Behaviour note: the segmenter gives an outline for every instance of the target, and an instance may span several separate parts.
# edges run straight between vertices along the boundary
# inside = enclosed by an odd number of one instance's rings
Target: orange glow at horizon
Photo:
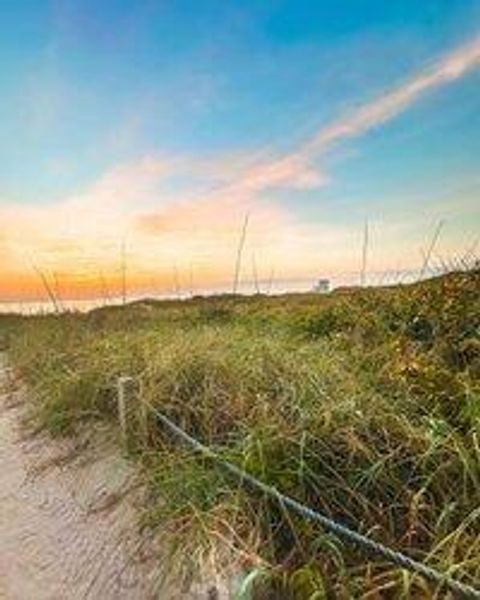
[[[307,222],[299,220],[293,212],[256,195],[247,193],[242,182],[199,199],[170,199],[166,202],[142,203],[146,192],[155,186],[165,169],[150,158],[108,173],[82,194],[57,203],[43,206],[7,206],[0,209],[0,301],[48,299],[45,281],[60,300],[119,298],[122,294],[124,264],[128,295],[170,294],[179,288],[183,291],[230,289],[242,222],[246,214],[250,215],[241,273],[242,282],[253,282],[253,260],[260,280],[267,281],[273,271],[277,280],[298,279],[311,280],[359,269],[363,226],[356,224]],[[369,268],[373,270],[415,268],[420,262],[419,248],[428,234],[431,221],[414,223],[408,220],[397,222],[373,221],[372,226],[373,240],[369,255]],[[456,238],[442,239],[442,251],[453,253],[460,247]]]

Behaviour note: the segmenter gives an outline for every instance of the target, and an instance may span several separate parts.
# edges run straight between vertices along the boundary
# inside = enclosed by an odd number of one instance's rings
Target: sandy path
[[[178,595],[154,591],[157,571],[153,557],[146,557],[137,531],[134,507],[135,495],[134,477],[127,462],[113,454],[86,460],[78,451],[72,461],[72,442],[57,443],[40,436],[24,436],[19,422],[24,410],[21,401],[25,391],[7,392],[6,383],[8,372],[4,358],[0,356],[0,598],[11,600],[129,599],[170,598]],[[125,489],[134,489],[125,496]]]

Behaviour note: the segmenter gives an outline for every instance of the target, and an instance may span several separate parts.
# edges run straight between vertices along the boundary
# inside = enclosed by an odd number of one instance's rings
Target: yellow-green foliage
[[[358,530],[472,583],[480,574],[479,508],[480,488],[480,412],[479,273],[454,274],[419,284],[382,289],[344,290],[326,296],[294,295],[271,297],[193,299],[188,301],[142,302],[122,308],[103,308],[88,314],[3,319],[12,359],[35,393],[38,422],[56,434],[73,433],[81,420],[110,419],[115,424],[115,379],[122,374],[136,377],[132,402],[138,403],[137,393],[171,417],[186,430],[256,476],[300,500]],[[432,597],[433,588],[393,567],[374,562],[261,497],[228,480],[212,463],[188,453],[151,422],[148,437],[136,426],[130,446],[144,464],[152,486],[150,521],[169,527],[183,556],[201,544],[208,546],[228,538],[247,569],[257,565],[247,587],[272,590],[273,597],[304,598],[383,597]]]

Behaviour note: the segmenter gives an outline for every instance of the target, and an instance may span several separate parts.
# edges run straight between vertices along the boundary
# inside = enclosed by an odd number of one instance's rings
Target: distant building
[[[317,283],[313,286],[313,291],[317,293],[328,293],[330,290],[330,283],[329,279],[319,279]]]

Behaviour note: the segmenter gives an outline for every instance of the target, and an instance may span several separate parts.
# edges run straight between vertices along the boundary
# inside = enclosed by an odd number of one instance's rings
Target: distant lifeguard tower
[[[330,290],[330,280],[328,279],[319,279],[315,285],[314,284],[313,291],[316,293],[328,293]]]

